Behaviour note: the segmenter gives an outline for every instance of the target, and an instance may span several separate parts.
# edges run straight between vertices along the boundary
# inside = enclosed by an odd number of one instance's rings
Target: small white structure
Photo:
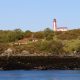
[[[68,30],[67,27],[61,27],[56,29],[58,30],[56,31],[67,31]]]

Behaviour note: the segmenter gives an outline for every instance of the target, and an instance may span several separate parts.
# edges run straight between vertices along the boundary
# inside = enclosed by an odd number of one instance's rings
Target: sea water
[[[27,70],[29,71],[25,70],[16,70],[12,71],[0,71],[0,80],[80,80],[80,70]]]

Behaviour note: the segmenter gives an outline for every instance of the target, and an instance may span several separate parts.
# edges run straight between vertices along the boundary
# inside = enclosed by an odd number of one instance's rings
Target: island
[[[0,30],[0,70],[18,70],[23,69],[27,70],[36,69],[42,70],[57,69],[69,69],[67,70],[74,69],[80,69],[80,29],[76,29],[65,31],[54,31],[48,28],[44,29],[46,30],[41,31],[33,32],[29,30],[23,31],[21,29],[9,30]]]

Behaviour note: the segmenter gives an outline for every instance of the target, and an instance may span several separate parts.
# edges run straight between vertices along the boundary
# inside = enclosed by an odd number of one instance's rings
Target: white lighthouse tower
[[[56,31],[57,31],[57,23],[55,18],[53,21],[53,30]]]

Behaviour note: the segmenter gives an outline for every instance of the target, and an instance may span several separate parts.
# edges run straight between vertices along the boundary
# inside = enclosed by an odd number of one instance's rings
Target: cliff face
[[[34,69],[42,70],[55,69],[80,69],[80,58],[70,57],[49,57],[37,56],[31,57],[33,56],[21,56],[23,57],[17,56],[12,56],[10,57],[0,57],[0,69],[3,70],[21,70],[19,69],[23,70],[27,70]]]
[[[8,57],[13,56],[57,56],[61,57],[68,56],[76,57],[80,57],[80,52],[78,52],[74,51],[74,53],[66,54],[63,52],[60,54],[55,53],[55,54],[48,52],[37,52],[39,53],[32,51],[34,52],[30,52],[26,50],[19,51],[21,50],[19,50],[17,51],[13,49],[9,48],[5,50],[1,53],[0,52],[0,56],[4,56]]]
[[[23,50],[20,52],[21,51],[16,52],[16,51],[10,48],[8,48],[8,49],[4,51],[4,52],[0,54],[0,56],[8,56],[6,57],[13,56],[53,56],[52,53],[35,53],[37,52],[30,53],[29,51]]]

